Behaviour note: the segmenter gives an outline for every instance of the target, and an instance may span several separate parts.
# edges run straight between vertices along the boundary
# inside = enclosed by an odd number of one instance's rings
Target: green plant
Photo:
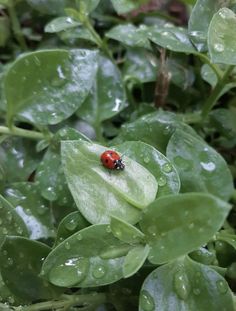
[[[156,12],[148,12],[148,0],[106,0],[40,0],[0,0],[0,45],[2,50],[0,72],[0,193],[0,311],[77,310],[137,310],[141,311],[188,310],[195,311],[235,310],[236,251],[235,216],[236,197],[233,180],[236,175],[235,163],[236,131],[236,105],[234,97],[236,82],[235,0],[208,0],[182,1],[189,16],[188,27],[175,26],[182,22],[169,14],[168,5]],[[109,170],[101,165],[100,156],[107,148],[116,150],[122,157],[126,168],[122,171]],[[142,14],[130,14],[141,7]]]

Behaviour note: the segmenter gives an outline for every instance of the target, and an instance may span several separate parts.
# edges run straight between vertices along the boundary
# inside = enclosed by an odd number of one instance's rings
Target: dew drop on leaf
[[[165,177],[163,176],[159,178],[158,181],[158,185],[161,187],[166,185],[167,181]]]
[[[82,239],[83,238],[81,234],[79,234],[81,233],[77,234],[76,239],[77,237],[77,240],[81,241]]]
[[[153,311],[155,309],[155,305],[154,300],[150,294],[145,290],[142,290],[141,292],[140,301],[140,305],[143,310],[144,311]]]
[[[214,45],[214,49],[215,51],[220,53],[224,51],[224,45],[219,43],[215,43]]]
[[[216,285],[218,290],[220,294],[227,294],[225,293],[229,290],[228,289],[227,285],[225,281],[220,280],[216,282]]]
[[[65,225],[65,226],[67,230],[72,231],[76,229],[77,225],[77,220],[76,219],[72,219],[68,221]]]
[[[45,189],[42,192],[43,197],[44,197],[50,201],[53,201],[57,199],[57,196],[54,188],[53,187],[49,187]]]
[[[165,173],[170,173],[172,171],[172,167],[169,163],[165,163],[167,164],[164,164],[162,168]]]
[[[92,272],[93,277],[97,279],[99,279],[103,277],[105,275],[106,271],[104,267],[102,266],[101,266],[94,267],[94,270]]]
[[[183,272],[181,271],[179,271],[175,273],[174,278],[174,289],[176,293],[180,299],[185,300],[187,299],[190,292],[190,286],[189,282],[187,278]]]
[[[70,249],[70,245],[69,242],[67,242],[65,243],[65,247],[68,251]]]

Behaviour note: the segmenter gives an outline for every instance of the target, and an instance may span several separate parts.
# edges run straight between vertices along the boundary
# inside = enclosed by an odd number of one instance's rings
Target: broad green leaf
[[[209,192],[225,200],[229,200],[233,192],[233,180],[231,174],[223,157],[205,142],[177,129],[169,141],[167,148],[167,156],[174,164],[179,174],[181,182],[181,192]]]
[[[202,247],[197,250],[194,251],[189,254],[190,258],[198,262],[206,265],[210,265],[213,264],[216,259],[216,257],[214,253],[203,247]]]
[[[126,107],[126,96],[121,74],[117,66],[109,59],[103,56],[99,56],[98,69],[97,73],[92,90],[83,104],[77,112],[77,115],[91,124],[96,126],[101,122],[112,117],[117,114]]]
[[[7,102],[7,114],[8,122],[12,122],[15,117],[39,125],[56,124],[72,115],[84,101],[92,87],[97,68],[97,53],[89,50],[44,50],[26,54],[20,57],[12,64],[7,73],[5,79],[4,89]],[[14,86],[17,85],[17,90]]]
[[[139,311],[167,311],[171,310],[180,311],[192,311],[197,310],[201,311],[205,310],[212,311],[218,310],[231,311],[235,310],[233,303],[232,293],[225,279],[213,269],[207,266],[195,262],[186,257],[157,268],[147,277],[143,284],[140,294],[139,307]]]
[[[125,45],[129,47],[139,47],[148,49],[152,49],[151,48],[150,42],[149,42],[145,31],[146,27],[145,25],[142,25],[138,28],[132,24],[123,24],[121,25],[115,26],[115,27],[111,29],[106,33],[106,37],[119,41]]]
[[[67,30],[68,29],[74,28],[80,25],[80,23],[74,20],[70,17],[58,17],[49,22],[45,27],[45,32],[51,33],[55,33]]]
[[[4,16],[1,16],[0,19],[0,47],[4,47],[5,46],[8,39],[10,35],[10,25],[8,17]]]
[[[150,247],[149,259],[152,263],[159,264],[164,263],[177,258],[190,252],[198,248],[209,241],[220,228],[223,224],[231,207],[229,204],[211,195],[202,193],[189,193],[187,194],[182,194],[166,196],[156,200],[149,205],[142,217],[140,224],[143,232],[146,236],[146,240]],[[178,237],[178,243],[176,243],[176,237]]]
[[[72,28],[59,33],[58,34],[61,40],[62,40],[67,43],[68,46],[76,46],[81,45],[83,41],[88,41],[94,44],[97,44],[96,40],[89,30],[83,26],[82,25],[75,28]]]
[[[45,277],[52,283],[59,286],[74,287],[94,287],[112,283],[122,278],[122,267],[124,260],[124,255],[126,255],[131,247],[121,242],[113,236],[108,225],[103,224],[99,225],[93,225],[74,234],[56,247],[49,255],[44,262],[41,274]],[[110,257],[103,258],[103,254],[110,254]],[[121,251],[124,246],[126,247],[125,252]]]
[[[124,14],[136,9],[137,9],[143,4],[147,3],[150,0],[111,0],[112,3],[114,7],[118,14]]]
[[[25,224],[30,234],[30,239],[47,239],[55,236],[54,228],[53,223],[54,219],[47,201],[46,201],[40,196],[39,187],[35,183],[25,182],[20,183],[15,183],[11,184],[6,188],[5,192],[5,196],[7,199],[15,208],[16,213],[21,217]]]
[[[54,136],[53,140],[50,146],[44,155],[43,159],[39,165],[36,172],[35,180],[39,183],[39,187],[41,191],[41,195],[49,201],[53,201],[57,200],[60,202],[66,201],[64,200],[70,201],[71,197],[66,181],[63,170],[61,161],[60,146],[60,142],[63,140],[88,140],[86,136],[72,128],[66,127],[57,132]]]
[[[41,299],[49,299],[56,298],[57,294],[62,290],[56,288],[46,281],[42,279],[39,275],[43,261],[50,251],[50,248],[44,244],[21,237],[11,236],[12,237],[7,237],[2,247],[2,251],[0,256],[1,262],[1,272],[3,280],[12,293],[21,298],[29,300],[29,301]]]
[[[152,113],[143,116],[130,123],[124,123],[121,128],[120,133],[111,143],[112,145],[116,144],[120,144],[126,141],[130,141],[139,140],[151,145],[164,154],[165,154],[167,145],[169,140],[171,136],[177,128],[179,128],[194,135],[196,135],[193,129],[189,126],[185,124],[181,121],[181,117],[171,112],[159,110]]]
[[[98,5],[100,1],[101,0],[76,0],[77,6],[79,10],[83,13],[87,14],[92,12]]]
[[[149,253],[149,246],[147,245],[138,245],[129,251],[124,260],[123,267],[123,275],[126,279],[127,278],[131,276],[137,272],[143,265]]]
[[[232,65],[236,65],[236,49],[235,32],[234,30],[236,26],[236,16],[234,12],[227,8],[222,8],[214,15],[211,22],[209,27],[208,38],[208,46],[210,55],[212,62],[225,64]]]
[[[131,223],[136,223],[140,216],[140,210],[147,206],[155,199],[157,190],[157,184],[153,175],[142,166],[128,157],[124,157],[124,161],[126,166],[123,171],[110,170],[103,167],[100,160],[100,156],[106,149],[105,147],[95,144],[79,141],[64,141],[62,144],[62,161],[68,185],[79,210],[88,221],[92,223],[109,223],[111,216],[115,216]]]
[[[67,7],[68,7],[73,4],[74,1],[72,0],[39,0],[26,0],[31,7],[32,5],[32,8],[44,14],[53,15],[61,15],[64,13],[64,9]]]
[[[158,190],[157,197],[165,195],[174,193],[178,193],[180,189],[180,180],[177,172],[175,168],[169,160],[165,156],[152,146],[142,142],[138,141],[129,141],[119,145],[114,146],[123,156],[123,154],[131,158],[136,161],[150,171],[156,179],[158,183]]]
[[[55,245],[57,245],[76,232],[85,228],[88,226],[89,226],[89,224],[81,214],[79,211],[76,211],[69,214],[63,218],[58,227],[57,235],[56,238]]]
[[[35,147],[35,143],[29,140],[18,137],[10,137],[6,139],[1,143],[0,148],[0,164],[3,175],[7,182],[26,181],[34,171],[37,167],[37,166],[40,161],[41,155],[36,152]]]
[[[110,226],[112,234],[117,238],[122,241],[126,243],[133,244],[142,243],[140,242],[144,241],[144,237],[145,237],[143,233],[135,227],[124,221],[116,217],[111,217],[111,221]]]
[[[226,6],[229,4],[230,0],[198,0],[195,5],[192,11],[189,19],[188,26],[189,36],[191,37],[191,41],[193,42],[196,47],[198,51],[202,52],[207,50],[207,40],[208,28],[213,16],[222,6]]]
[[[187,30],[181,27],[177,27],[173,25],[169,24],[165,24],[164,26],[157,26],[149,27],[146,32],[147,37],[153,42],[158,45],[169,50],[176,52],[181,52],[190,54],[192,53],[196,53],[196,51],[189,38]]]
[[[13,206],[4,198],[0,195],[0,247],[3,242],[4,242],[5,238],[7,235],[11,235],[28,236],[28,231],[26,226],[22,219],[16,212]],[[1,263],[0,266],[1,268]]]
[[[151,53],[145,49],[139,48],[129,48],[125,56],[125,62],[122,69],[124,78],[125,80],[132,79],[137,80],[140,82],[144,83],[156,81],[158,68],[159,65],[156,57]]]

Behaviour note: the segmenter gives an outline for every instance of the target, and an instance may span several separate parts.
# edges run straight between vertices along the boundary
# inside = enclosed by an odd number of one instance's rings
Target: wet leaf
[[[21,183],[15,183],[8,186],[5,190],[5,195],[7,199],[14,207],[16,212],[21,218],[24,222],[30,234],[30,239],[47,239],[55,236],[54,228],[53,223],[54,219],[47,201],[41,197],[38,185],[34,183],[23,182]]]
[[[124,255],[126,255],[131,247],[121,242],[112,235],[108,225],[93,225],[74,234],[56,247],[49,255],[44,262],[41,274],[45,277],[52,283],[59,286],[76,287],[94,287],[112,283],[122,278],[122,267],[124,259]],[[123,250],[125,246],[125,252]]]
[[[64,13],[64,9],[68,6],[74,2],[70,0],[56,0],[58,1],[52,0],[39,0],[41,1],[35,0],[26,0],[31,7],[32,5],[32,8],[44,14],[53,15],[59,15]]]
[[[74,28],[80,25],[80,23],[74,20],[70,17],[66,17],[66,16],[64,17],[58,17],[49,22],[45,27],[44,31],[50,33],[55,33],[67,30],[68,29]]]
[[[210,55],[212,62],[225,64],[232,65],[236,65],[236,44],[234,39],[235,35],[234,29],[236,26],[236,16],[234,12],[227,8],[222,8],[214,15],[211,22],[209,27],[208,38],[208,46]]]
[[[139,311],[162,311],[173,310],[177,311],[190,310],[206,310],[213,311],[217,310],[232,311],[234,310],[232,295],[232,293],[227,283],[223,277],[210,267],[195,262],[186,257],[185,258],[157,268],[147,277],[143,284],[140,294],[139,307]]]
[[[41,299],[52,299],[52,297],[56,298],[57,294],[62,290],[59,290],[43,279],[38,275],[41,269],[42,263],[44,259],[50,251],[50,248],[44,244],[21,237],[10,236],[12,237],[7,237],[2,247],[2,251],[0,256],[1,262],[1,271],[3,280],[12,293],[21,298],[29,300],[29,301]]]
[[[109,223],[111,216],[115,216],[131,223],[136,223],[140,216],[139,210],[151,203],[155,198],[157,190],[157,184],[154,176],[150,173],[141,165],[127,157],[124,157],[126,167],[123,171],[109,170],[101,165],[100,156],[106,149],[105,147],[95,144],[85,142],[65,141],[62,144],[62,159],[64,170],[70,190],[79,210],[88,221],[92,223]]]
[[[130,277],[138,271],[143,265],[149,253],[149,246],[147,245],[138,245],[129,251],[124,260],[123,267],[123,276],[126,278]]]
[[[174,164],[179,174],[181,182],[181,192],[188,192],[195,191],[198,192],[209,192],[225,200],[229,200],[233,192],[233,180],[231,174],[223,157],[205,142],[177,129],[171,138],[167,147],[167,156]]]
[[[223,224],[230,210],[231,206],[225,202],[211,195],[202,193],[191,193],[187,194],[182,194],[166,196],[156,200],[150,204],[143,215],[140,225],[143,232],[146,236],[146,240],[150,247],[149,259],[152,263],[159,264],[175,259],[196,249],[209,241],[220,228]],[[178,237],[178,243],[176,243],[176,237]]]
[[[92,12],[98,5],[100,1],[101,0],[76,0],[77,6],[80,11],[83,12],[87,13],[87,14]]]
[[[142,5],[140,4],[144,4],[148,2],[148,0],[115,0],[111,0],[112,3],[114,7],[118,14],[124,14],[136,9],[137,9]]]
[[[11,66],[6,75],[4,88],[7,102],[7,108],[8,122],[12,122],[15,117],[39,125],[56,124],[72,115],[84,101],[92,87],[97,68],[97,56],[96,52],[88,50],[73,50],[69,51],[56,49],[58,50],[43,50],[26,54],[17,59]],[[15,85],[18,86],[16,90]]]

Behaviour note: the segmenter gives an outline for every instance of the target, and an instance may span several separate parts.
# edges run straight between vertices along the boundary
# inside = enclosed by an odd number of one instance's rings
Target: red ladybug
[[[124,170],[125,166],[125,165],[122,160],[118,153],[112,150],[107,150],[101,154],[100,158],[103,165],[105,167],[112,170],[112,169],[117,170]]]

